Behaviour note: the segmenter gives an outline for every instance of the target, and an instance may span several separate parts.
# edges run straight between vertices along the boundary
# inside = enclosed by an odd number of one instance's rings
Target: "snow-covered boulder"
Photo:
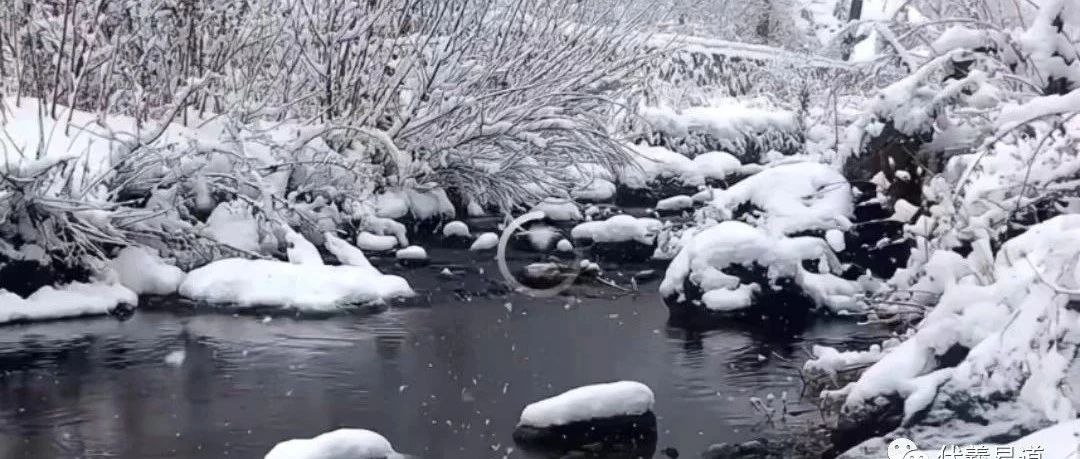
[[[162,260],[160,256],[147,248],[131,246],[121,250],[117,256],[109,262],[110,268],[116,273],[119,283],[137,294],[168,295],[175,293],[185,274],[182,270]]]
[[[561,222],[580,221],[583,217],[577,204],[571,201],[555,198],[548,198],[533,207],[530,212],[542,211],[547,219],[554,222]]]
[[[571,231],[571,236],[578,246],[588,246],[590,251],[596,258],[611,261],[644,261],[650,258],[656,247],[656,238],[663,225],[659,220],[648,218],[638,218],[627,215],[616,215],[606,220],[586,222],[575,226]]]
[[[499,235],[492,232],[487,232],[479,235],[469,248],[470,251],[482,251],[495,249],[498,245],[499,239]]]
[[[656,442],[656,418],[653,413],[654,393],[644,384],[632,381],[619,381],[610,383],[588,385],[575,388],[553,397],[530,404],[523,411],[513,435],[514,440],[525,447],[557,451],[566,451],[592,444],[598,444],[601,450],[629,449],[633,451],[647,450],[651,454]]]
[[[425,249],[419,246],[409,246],[395,252],[395,257],[399,264],[410,267],[421,266],[429,263],[428,255]]]
[[[348,306],[383,301],[395,298],[411,296],[413,292],[406,281],[401,277],[381,274],[364,266],[333,266],[308,264],[302,265],[270,260],[250,260],[233,258],[216,261],[190,272],[179,287],[180,295],[193,300],[241,307],[268,306],[303,310],[326,311]]]
[[[101,315],[108,314],[121,307],[135,307],[138,303],[138,298],[135,292],[121,285],[97,283],[73,283],[68,285],[56,287],[48,286],[42,288],[25,298],[4,290],[0,290],[0,324],[19,321],[30,321],[59,319],[91,315]]]
[[[690,236],[669,266],[659,290],[671,310],[673,317],[686,317],[763,312],[750,306],[758,305],[777,315],[800,314],[815,306],[838,312],[862,311],[865,307],[857,296],[865,291],[859,283],[846,280],[832,274],[840,268],[838,261],[826,242],[817,237],[775,237],[762,229],[737,221],[724,221]],[[815,270],[806,269],[803,262],[810,262]]]
[[[571,196],[576,200],[583,202],[609,202],[615,197],[617,186],[609,180],[598,178],[594,178],[580,189],[576,189],[571,192]]]
[[[339,429],[308,439],[294,439],[277,443],[263,459],[394,459],[403,457],[394,450],[390,442],[384,437],[374,432],[363,429]]]
[[[238,249],[251,252],[259,252],[261,245],[261,241],[258,224],[249,205],[242,201],[231,201],[218,204],[207,219],[204,232],[212,239],[222,244]]]
[[[668,213],[668,214],[693,208],[694,204],[692,197],[684,195],[678,195],[663,199],[657,202],[655,209],[659,212]]]
[[[464,238],[470,237],[470,231],[467,225],[461,221],[455,220],[446,224],[443,229],[443,236],[447,238],[457,237]]]
[[[356,246],[363,250],[377,252],[383,252],[391,250],[397,246],[399,241],[396,237],[385,235],[378,235],[363,231],[357,234],[356,241]]]

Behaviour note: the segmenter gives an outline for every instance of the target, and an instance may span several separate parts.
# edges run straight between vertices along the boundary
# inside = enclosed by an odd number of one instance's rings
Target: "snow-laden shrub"
[[[1037,225],[1005,243],[993,259],[987,259],[974,252],[965,259],[951,252],[937,252],[927,268],[925,288],[936,288],[941,295],[927,315],[901,343],[882,355],[875,349],[874,363],[854,382],[841,389],[823,393],[823,398],[840,400],[842,423],[864,423],[885,408],[878,399],[897,398],[902,411],[900,429],[892,434],[910,438],[923,445],[980,443],[990,438],[1038,428],[1048,422],[1061,422],[1076,418],[1078,408],[1072,403],[1066,374],[1076,358],[1080,339],[1080,314],[1069,304],[1080,283],[1076,260],[1080,257],[1080,215],[1063,215]],[[924,428],[945,424],[953,428]],[[830,353],[819,353],[819,359],[829,358]],[[976,430],[964,424],[980,424]]]

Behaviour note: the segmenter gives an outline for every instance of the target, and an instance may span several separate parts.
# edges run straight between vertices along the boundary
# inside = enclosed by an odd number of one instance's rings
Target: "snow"
[[[341,264],[361,268],[377,274],[377,271],[366,257],[362,250],[352,245],[330,232],[324,233],[324,246],[330,253],[336,257]]]
[[[455,220],[446,224],[443,229],[443,235],[446,237],[470,237],[470,232],[468,226],[463,222]]]
[[[593,242],[604,243],[635,241],[647,245],[652,245],[662,225],[661,221],[650,218],[637,218],[627,215],[616,215],[606,220],[587,222],[575,226],[571,231],[571,237],[576,240],[592,240]]]
[[[356,246],[363,250],[379,252],[388,251],[392,249],[398,245],[398,239],[393,236],[377,235],[363,231],[357,234],[356,242]]]
[[[57,287],[49,286],[43,287],[24,299],[18,295],[0,289],[0,324],[16,321],[29,320],[44,320],[107,314],[119,305],[124,304],[134,306],[138,304],[138,298],[135,292],[121,285],[98,283],[74,283]]]
[[[426,250],[419,246],[410,246],[399,250],[395,253],[395,257],[399,260],[426,260],[428,256],[427,255]]]
[[[251,260],[233,258],[216,261],[190,272],[179,287],[180,295],[193,300],[216,304],[229,304],[241,307],[266,306],[321,311],[332,310],[343,306],[383,301],[394,298],[411,296],[413,292],[406,281],[401,277],[381,274],[365,266],[350,266],[302,265],[270,260]]]
[[[494,249],[498,245],[499,239],[499,235],[491,232],[485,232],[478,236],[476,240],[472,244],[469,250],[474,251],[481,251]]]
[[[665,297],[675,296],[680,301],[686,301],[684,287],[687,280],[700,287],[705,292],[702,299],[707,308],[722,311],[730,311],[751,306],[753,295],[763,290],[764,286],[744,283],[737,277],[721,271],[731,265],[766,267],[768,279],[790,278],[808,294],[817,305],[839,312],[860,310],[864,307],[854,298],[864,290],[857,283],[848,281],[831,274],[818,274],[807,271],[802,265],[803,260],[816,260],[818,265],[838,270],[839,264],[826,242],[814,237],[773,237],[760,229],[738,221],[725,221],[688,236],[690,240],[683,240],[681,249],[669,265],[659,291]]]
[[[260,248],[259,226],[252,213],[251,207],[243,201],[230,201],[217,205],[207,220],[205,230],[208,235],[216,241],[231,247],[251,252],[258,252]]]
[[[652,390],[644,384],[633,381],[620,381],[610,383],[594,384],[575,388],[553,397],[530,404],[522,412],[518,425],[541,428],[564,425],[575,422],[629,415],[641,415],[651,410],[654,403],[654,396]]]
[[[377,433],[362,429],[340,429],[322,434],[310,439],[295,439],[282,442],[273,447],[263,459],[389,459],[401,457],[393,448],[389,441]]]
[[[383,218],[398,219],[409,216],[417,220],[425,220],[455,216],[455,211],[453,205],[443,189],[439,188],[423,189],[407,188],[388,191],[375,196],[376,215]]]
[[[804,365],[804,371],[811,373],[824,373],[830,375],[835,375],[839,372],[857,368],[875,363],[881,359],[883,355],[882,346],[874,344],[868,351],[839,351],[832,347],[816,345],[812,347],[813,359],[807,361]]]
[[[559,231],[547,225],[537,225],[530,228],[523,233],[528,239],[532,247],[538,251],[548,251],[561,235]]]
[[[637,167],[627,166],[620,169],[617,174],[618,182],[632,189],[643,189],[649,187],[651,182],[659,178],[670,178],[697,177],[693,172],[693,165],[692,160],[683,155],[661,147],[638,145],[630,145],[633,155],[632,159]]]
[[[842,231],[835,229],[826,230],[825,237],[826,241],[834,252],[841,252],[845,250],[846,246],[844,234]]]
[[[919,211],[918,207],[903,199],[899,199],[893,204],[894,214],[888,219],[896,221],[907,223],[911,221]]]
[[[313,244],[298,233],[290,228],[284,228],[287,247],[286,251],[289,262],[294,264],[309,265],[323,265],[324,263],[318,249]]]
[[[823,392],[823,397],[842,400],[844,412],[855,414],[869,408],[879,396],[897,395],[905,401],[905,419],[926,408],[932,416],[947,416],[949,411],[934,407],[962,400],[967,404],[985,401],[982,416],[1001,420],[997,428],[1008,430],[1010,424],[1019,429],[1031,422],[1063,422],[1077,417],[1076,409],[1061,388],[1079,343],[1068,338],[1070,327],[1056,324],[1080,323],[1080,314],[1067,308],[1069,296],[1057,293],[1077,291],[1080,281],[1075,272],[1075,261],[1080,254],[1080,215],[1062,215],[1030,227],[1026,232],[1005,242],[991,260],[988,240],[977,240],[967,258],[946,250],[935,251],[922,267],[923,276],[910,286],[911,291],[939,293],[925,317],[898,346],[885,354],[854,382],[838,390]],[[938,357],[956,346],[971,349],[960,363],[953,368],[938,368]],[[910,431],[916,442],[957,440],[946,432]],[[932,417],[925,422],[941,422]]]
[[[109,266],[117,275],[119,283],[139,295],[147,294],[160,295],[174,294],[186,274],[182,270],[165,262],[157,253],[147,248],[131,246],[121,250],[116,257],[109,262]]]
[[[183,350],[176,350],[168,353],[164,358],[164,362],[168,365],[174,367],[180,367],[186,359],[186,352]]]
[[[1059,423],[1032,433],[1013,442],[1008,445],[1024,448],[1023,447],[1039,445],[1045,448],[1042,457],[1046,459],[1066,459],[1075,458],[1080,450],[1080,420],[1073,420]]]
[[[849,218],[853,215],[854,207],[851,189],[843,175],[829,166],[821,163],[800,162],[784,164],[764,170],[739,182],[725,190],[713,190],[713,201],[703,210],[707,216],[720,220],[732,219],[735,210],[745,203],[749,203],[762,210],[762,214],[755,223],[772,235],[781,235],[810,230],[848,229],[851,225]]]
[[[569,252],[573,251],[574,247],[570,241],[566,239],[560,239],[556,245],[556,250],[563,252]]]
[[[581,188],[572,191],[571,195],[574,199],[586,201],[597,202],[612,200],[616,192],[616,186],[612,181],[596,178],[591,180],[588,184]]]
[[[659,200],[655,207],[657,211],[677,211],[692,208],[694,205],[694,201],[690,196],[682,195],[679,195],[667,198]]]
[[[574,202],[562,199],[554,198],[548,198],[543,201],[532,208],[530,212],[540,211],[544,213],[545,217],[553,221],[579,221],[583,219],[580,209]]]
[[[692,161],[692,170],[706,178],[720,180],[740,172],[742,165],[740,161],[734,156],[725,152],[709,152],[696,156]]]
[[[656,130],[675,137],[686,137],[692,131],[705,133],[720,141],[724,149],[731,151],[739,151],[743,149],[742,141],[744,137],[759,135],[770,131],[781,132],[795,132],[798,128],[797,117],[794,112],[780,109],[769,109],[756,107],[746,101],[731,99],[724,99],[712,102],[709,106],[692,107],[681,110],[677,110],[663,106],[645,108],[642,113],[643,118]]]

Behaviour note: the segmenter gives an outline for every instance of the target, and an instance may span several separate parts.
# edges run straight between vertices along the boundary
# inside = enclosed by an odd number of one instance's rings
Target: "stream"
[[[667,324],[668,312],[656,292],[658,279],[642,283],[636,295],[611,290],[543,300],[489,289],[499,279],[493,262],[465,250],[435,249],[431,266],[407,269],[392,266],[391,260],[374,260],[382,268],[405,276],[420,294],[417,298],[383,308],[317,316],[222,311],[168,297],[146,301],[128,321],[105,317],[9,326],[0,331],[0,458],[224,458],[261,458],[277,441],[310,436],[343,426],[373,429],[388,438],[398,451],[427,458],[543,458],[514,446],[511,435],[523,406],[579,385],[625,379],[642,381],[655,391],[659,433],[656,457],[666,448],[676,448],[682,457],[696,457],[712,443],[798,435],[821,420],[812,400],[800,400],[800,368],[812,344],[859,346],[879,340],[884,331],[857,325],[854,320],[821,318],[794,332],[736,324],[708,330],[688,330]],[[789,414],[782,420],[770,424],[748,399],[787,392]],[[646,266],[624,266],[604,271],[617,283]],[[454,277],[439,274],[445,266],[453,266]]]

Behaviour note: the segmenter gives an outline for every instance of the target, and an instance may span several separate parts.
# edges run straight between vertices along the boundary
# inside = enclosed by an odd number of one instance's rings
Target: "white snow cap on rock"
[[[723,179],[740,171],[742,167],[741,161],[729,153],[723,152],[709,152],[696,156],[692,161],[693,170],[704,178],[715,179]]]
[[[424,260],[428,258],[427,254],[425,249],[419,246],[410,246],[396,251],[395,257],[400,260]]]
[[[278,443],[263,459],[386,459],[403,457],[395,452],[390,442],[384,437],[372,431],[361,429],[340,429],[322,434],[310,439],[295,439]]]
[[[518,425],[542,428],[567,424],[575,422],[629,415],[641,415],[651,410],[654,404],[654,394],[648,386],[639,382],[631,381],[620,381],[616,382],[588,385],[575,388],[553,397],[530,404],[523,410]]]
[[[90,315],[105,315],[120,304],[138,305],[138,298],[135,292],[121,285],[97,283],[74,283],[65,286],[55,287],[49,286],[43,287],[24,299],[18,295],[0,289],[0,324],[20,320],[38,320],[57,319]]]
[[[379,252],[389,251],[398,245],[398,240],[396,237],[387,235],[376,235],[365,231],[357,234],[356,243],[357,247],[363,250]]]
[[[287,256],[290,263],[305,265],[323,265],[324,263],[318,249],[309,241],[291,228],[285,227],[285,238],[287,246]]]
[[[443,229],[443,235],[446,237],[470,237],[470,231],[467,225],[463,222],[455,220],[446,224]]]
[[[678,195],[659,200],[654,208],[660,211],[677,211],[692,208],[694,204],[694,200],[690,196],[682,195]]]
[[[214,209],[206,221],[206,231],[209,236],[218,242],[239,249],[254,252],[260,251],[260,237],[257,223],[248,204],[242,201],[231,201],[219,204]]]
[[[216,261],[190,272],[179,288],[180,295],[190,299],[212,303],[234,304],[241,307],[268,306],[323,311],[354,304],[367,303],[414,295],[409,285],[402,277],[381,274],[367,267],[353,266],[302,265],[270,260],[250,260],[234,258]]]
[[[851,188],[846,179],[836,170],[825,164],[809,162],[785,164],[767,169],[745,179],[725,190],[714,190],[714,198],[709,208],[705,209],[705,216],[714,216],[718,220],[729,220],[734,210],[744,203],[750,203],[764,212],[757,226],[774,235],[789,234],[806,230],[848,229],[851,225],[849,218],[853,215],[854,208]]]
[[[627,215],[618,215],[602,221],[585,222],[574,227],[571,232],[571,238],[576,239],[586,239],[601,243],[634,241],[651,246],[662,225],[661,221],[650,218],[637,218]]]
[[[491,232],[487,232],[479,235],[470,247],[470,251],[480,251],[493,249],[498,246],[499,236],[495,233]]]
[[[185,275],[181,269],[167,263],[151,249],[140,247],[131,246],[122,249],[116,257],[108,264],[117,275],[120,284],[138,294],[170,295],[176,292]]]
[[[618,171],[618,181],[631,189],[642,189],[648,187],[650,182],[659,178],[689,177],[693,180],[700,181],[700,175],[694,173],[691,159],[681,154],[662,147],[657,147],[642,145],[629,145],[630,149],[634,154],[632,158],[636,164],[624,167]]]
[[[555,221],[578,221],[583,219],[580,209],[574,202],[556,198],[548,198],[543,201],[532,208],[529,212],[542,211],[548,219]]]

